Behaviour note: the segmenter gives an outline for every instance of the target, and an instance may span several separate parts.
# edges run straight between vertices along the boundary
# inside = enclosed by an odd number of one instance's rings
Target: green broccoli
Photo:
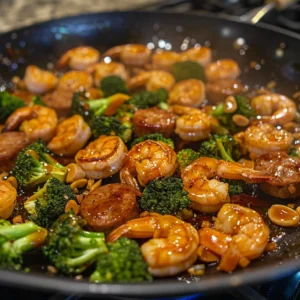
[[[12,225],[7,220],[0,219],[0,268],[19,270],[22,269],[23,263],[23,253],[38,247],[43,244],[47,234],[47,230],[40,227],[32,222],[28,222],[20,224]]]
[[[228,190],[229,196],[238,195],[244,193],[246,186],[247,188],[247,183],[243,181],[239,180],[233,180],[225,179],[221,179],[221,181],[227,183],[228,185]]]
[[[157,141],[161,141],[165,143],[170,146],[170,147],[174,149],[174,144],[173,140],[169,138],[165,138],[161,133],[154,133],[152,134],[144,135],[144,136],[136,138],[131,142],[130,147],[131,148],[135,145],[144,141],[149,140]]]
[[[213,110],[212,115],[219,121],[221,125],[225,127],[232,133],[236,133],[245,129],[245,127],[238,126],[238,125],[234,123],[233,119],[233,116],[237,114],[242,115],[248,118],[251,118],[256,117],[256,113],[254,109],[251,107],[249,98],[245,96],[234,96],[235,99],[237,104],[237,108],[234,112],[228,113],[227,114],[224,110],[224,104],[220,104],[215,108],[217,109]]]
[[[3,92],[0,92],[0,124],[4,124],[7,118],[17,109],[25,106],[26,105],[24,101],[21,99],[5,91],[1,91]]]
[[[124,80],[117,76],[108,76],[104,78],[103,78],[101,82],[100,87],[103,93],[104,97],[109,97],[115,94],[119,93],[128,94],[128,89]]]
[[[181,170],[183,169],[192,163],[192,162],[200,157],[199,153],[195,151],[192,149],[181,149],[177,154],[177,161],[179,165],[179,169]]]
[[[76,216],[71,210],[69,213],[61,215],[54,223],[51,228],[47,237],[46,242],[43,248],[43,253],[49,260],[61,273],[68,274],[79,274],[81,273],[96,261],[99,254],[108,251],[105,242],[104,234],[102,233],[85,231],[83,229],[85,222],[80,216]]]
[[[33,187],[42,183],[46,182],[50,177],[54,177],[61,181],[64,181],[67,171],[65,167],[57,162],[51,155],[49,150],[43,141],[39,139],[39,141],[32,144],[20,151],[17,157],[16,161],[15,166],[12,171],[18,182],[19,187]]]
[[[34,96],[33,98],[32,96],[31,106],[33,105],[46,106],[46,105],[40,96]]]
[[[32,196],[25,201],[24,207],[30,215],[30,219],[37,224],[46,228],[51,227],[54,222],[58,217],[64,213],[65,207],[68,201],[75,198],[73,190],[70,186],[64,184],[57,179],[52,177],[46,182],[44,186],[40,189]]]
[[[225,135],[213,134],[208,141],[206,141],[202,142],[199,151],[199,156],[210,157],[211,157],[228,161],[233,162],[237,161],[241,156],[241,153],[239,143],[230,135]]]
[[[125,238],[121,238],[113,243],[107,245],[109,252],[107,253],[100,254],[97,261],[97,265],[95,270],[90,277],[90,281],[95,283],[104,282],[131,282],[151,281],[152,277],[148,270],[148,266],[144,261],[140,251],[138,243],[136,241]]]
[[[187,195],[189,194],[183,189],[183,183],[181,179],[172,177],[158,179],[149,183],[144,190],[141,198],[139,201],[139,205],[141,209],[145,211],[156,212],[160,214],[174,214],[178,213],[178,211],[189,207],[191,202]]]
[[[203,81],[205,80],[205,76],[204,69],[199,63],[192,61],[186,61],[182,62],[178,62],[172,65],[171,70],[171,72],[175,78],[177,82],[180,81],[190,79],[198,79]]]
[[[291,148],[289,152],[289,154],[290,156],[300,158],[300,149],[295,148]]]

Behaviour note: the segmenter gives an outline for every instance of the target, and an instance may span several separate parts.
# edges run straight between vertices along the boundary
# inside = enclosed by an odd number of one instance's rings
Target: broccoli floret
[[[12,171],[18,182],[18,187],[33,187],[39,184],[46,182],[50,177],[54,177],[61,181],[64,181],[67,171],[67,169],[62,165],[57,162],[51,155],[49,150],[43,141],[39,139],[39,141],[32,144],[28,146],[24,149],[20,151],[17,157],[16,161],[15,166]]]
[[[12,225],[7,221],[0,219],[0,268],[19,270],[22,269],[23,261],[23,253],[38,247],[44,243],[48,231],[40,227],[32,222],[27,222],[22,224]]]
[[[128,89],[124,80],[117,76],[108,76],[102,79],[100,87],[103,93],[104,97],[108,97],[115,94],[119,93],[128,94]]]
[[[57,179],[52,177],[46,182],[44,186],[40,189],[31,197],[26,200],[24,204],[24,207],[30,215],[30,219],[37,224],[46,228],[51,227],[54,222],[58,217],[64,213],[65,207],[68,201],[75,198],[73,190],[70,186],[64,184]]]
[[[254,109],[251,107],[249,98],[245,96],[234,96],[235,99],[237,104],[237,108],[234,112],[228,113],[227,114],[224,110],[224,104],[220,104],[215,108],[217,109],[213,110],[212,115],[217,118],[221,125],[227,128],[231,133],[235,133],[241,131],[245,129],[245,127],[237,126],[239,125],[235,124],[232,118],[235,114],[239,114],[244,116],[248,118],[251,118],[256,117],[256,113]]]
[[[33,97],[32,98],[31,105],[33,105],[46,106],[46,105],[40,96],[35,96]]]
[[[227,183],[228,185],[228,190],[229,196],[238,195],[244,193],[244,191],[247,185],[248,184],[243,181],[239,180],[237,180],[221,179],[221,181]]]
[[[175,78],[177,82],[180,81],[190,79],[198,79],[203,81],[205,80],[205,76],[204,69],[199,63],[192,61],[186,61],[182,62],[178,62],[172,65],[171,70],[171,72]]]
[[[199,151],[200,156],[209,157],[211,157],[228,161],[233,162],[237,161],[241,156],[241,153],[239,143],[230,135],[225,135],[213,134],[208,141],[206,141],[202,142]]]
[[[43,248],[43,253],[49,260],[61,273],[68,274],[80,274],[97,260],[98,255],[108,251],[105,242],[104,233],[85,231],[83,229],[85,222],[81,217],[77,216],[71,210],[69,213],[61,215],[54,223],[51,228],[47,237],[46,242]]]
[[[158,179],[149,183],[144,190],[141,198],[139,201],[139,205],[142,210],[153,212],[156,212],[163,215],[166,214],[174,214],[178,213],[178,211],[189,207],[191,202],[187,195],[189,194],[183,189],[183,183],[181,179],[172,177]]]
[[[290,156],[300,158],[300,150],[296,148],[291,148],[289,152],[289,154]]]
[[[107,245],[109,252],[107,253],[100,254],[97,261],[97,265],[95,270],[90,277],[90,281],[95,283],[104,282],[135,282],[148,281],[152,280],[152,277],[148,270],[148,266],[144,261],[137,242],[133,240],[126,238],[119,238],[116,242]]]
[[[144,141],[149,140],[157,141],[161,141],[165,143],[170,146],[170,147],[174,149],[174,144],[173,140],[169,138],[165,138],[161,133],[154,133],[152,134],[144,135],[144,136],[136,138],[131,142],[130,146],[131,148],[135,145]]]
[[[192,149],[183,149],[177,153],[177,161],[179,165],[179,169],[181,170],[183,169],[192,163],[192,162],[200,157],[199,153],[195,151]]]
[[[17,109],[25,106],[26,105],[24,101],[21,99],[5,91],[1,92],[0,93],[0,124],[4,124],[7,118]]]

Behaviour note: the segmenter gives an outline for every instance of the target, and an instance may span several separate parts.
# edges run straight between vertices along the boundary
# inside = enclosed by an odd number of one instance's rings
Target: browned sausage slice
[[[145,109],[141,109],[136,112],[133,117],[134,127],[134,131],[135,135],[139,137],[147,134],[156,133],[162,133],[165,137],[169,137],[173,134],[175,126],[175,118],[172,112],[166,111],[155,107],[153,108]]]
[[[115,184],[108,184],[95,189],[81,202],[80,215],[86,220],[88,227],[92,230],[99,232],[104,232],[106,233],[123,224],[127,221],[138,217],[139,213],[135,192],[129,185],[117,183]]]

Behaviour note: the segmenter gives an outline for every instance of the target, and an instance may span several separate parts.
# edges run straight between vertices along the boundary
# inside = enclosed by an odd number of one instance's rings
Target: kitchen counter
[[[1,14],[0,23],[0,32],[4,32],[21,27],[48,20],[62,17],[93,12],[96,12],[112,10],[130,10],[144,5],[157,3],[161,1],[158,0],[0,0],[0,7]]]

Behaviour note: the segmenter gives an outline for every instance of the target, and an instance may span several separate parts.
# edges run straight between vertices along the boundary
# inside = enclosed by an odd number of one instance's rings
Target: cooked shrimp
[[[120,172],[120,178],[122,183],[125,183],[134,187],[138,195],[140,194],[139,187],[135,177],[137,177],[138,181],[142,186],[146,186],[149,182],[159,178],[164,177],[172,176],[175,171],[177,166],[176,159],[176,154],[172,148],[163,142],[150,140],[147,140],[136,145],[129,151],[127,156],[123,167]]]
[[[131,90],[138,89],[136,88],[146,87],[146,90],[150,91],[154,91],[160,88],[165,88],[163,89],[169,90],[172,88],[175,83],[175,79],[172,74],[165,71],[155,70],[153,71],[146,71],[139,74],[131,78],[128,83],[128,88]]]
[[[280,130],[276,129],[273,125],[269,124],[264,124],[260,123],[260,124],[251,126],[246,129],[243,136],[244,140],[244,145],[246,149],[250,154],[251,158],[255,159],[257,157],[263,154],[271,152],[284,151],[288,151],[292,143],[293,139],[293,135],[285,130]]]
[[[127,147],[119,137],[115,136],[102,136],[90,143],[87,147],[81,150],[76,154],[75,159],[76,163],[85,171],[87,177],[93,179],[97,179],[106,178],[111,176],[119,171],[123,165],[127,151]]]
[[[33,65],[31,65],[26,68],[25,72],[24,81],[25,86],[30,92],[38,94],[42,94],[54,89],[57,83],[57,79],[55,75],[51,72],[49,71],[43,70]]]
[[[187,115],[191,115],[204,113],[199,109],[181,105],[171,105],[169,109],[172,112],[176,115],[178,116]]]
[[[217,81],[223,79],[235,79],[240,75],[241,71],[238,65],[234,60],[230,59],[224,59],[213,62],[206,66],[205,71],[205,73],[207,81]]]
[[[255,109],[258,114],[262,116],[262,121],[265,121],[274,125],[283,125],[291,121],[295,118],[296,112],[296,104],[292,100],[287,97],[283,95],[273,93],[271,94],[265,94],[254,97],[251,102],[251,106]]]
[[[66,73],[59,79],[58,84],[58,88],[60,89],[73,90],[71,91],[85,90],[91,88],[93,84],[93,80],[92,76],[88,73],[84,71],[70,71]]]
[[[8,219],[11,215],[15,207],[16,203],[17,192],[15,188],[7,181],[0,180],[0,218],[4,219]]]
[[[57,63],[57,68],[64,68],[68,66],[72,69],[79,70],[84,70],[88,67],[98,62],[100,58],[100,52],[94,48],[85,46],[81,46],[79,47],[73,48],[64,53],[61,57]]]
[[[189,80],[184,80],[174,85],[169,94],[168,104],[174,104],[186,106],[193,107],[198,107],[202,104],[205,99],[205,87],[204,83],[200,80],[194,79],[187,79]]]
[[[272,176],[272,180],[267,183],[263,183],[258,186],[266,193],[275,197],[284,199],[295,198],[300,197],[300,158],[294,157],[289,156],[286,152],[273,152],[260,156],[255,162],[255,170],[264,170],[268,175]]]
[[[181,60],[184,61],[189,60],[194,61],[205,67],[210,63],[211,63],[212,56],[211,49],[206,47],[195,47],[181,53]]]
[[[47,145],[49,149],[53,152],[58,155],[72,156],[76,154],[79,150],[83,148],[91,136],[91,130],[88,125],[80,115],[75,115],[67,119],[66,119],[58,125],[56,130],[56,134],[52,140]]]
[[[153,54],[152,59],[152,68],[157,70],[161,70],[170,71],[171,68],[174,63],[181,61],[181,56],[177,52],[169,51],[164,51],[160,52]]]
[[[264,222],[262,218],[256,211],[236,204],[224,204],[218,214],[214,224],[214,229],[210,228],[203,228],[199,230],[200,244],[221,257],[220,263],[217,269],[227,272],[233,271],[239,264],[242,266],[251,262],[249,261],[259,257],[264,251],[268,243],[269,233],[269,228]]]
[[[188,269],[197,259],[197,250],[199,243],[199,238],[196,229],[190,224],[170,215],[160,215],[156,213],[143,213],[140,218],[131,220],[122,225],[109,234],[107,238],[107,242],[112,242],[123,236],[123,237],[134,238],[152,238],[142,245],[141,248],[142,255],[149,266],[149,271],[154,275],[160,277],[175,275]]]
[[[264,182],[269,180],[271,176],[266,176],[264,172],[259,171],[244,167],[243,165],[207,157],[200,157],[182,171],[181,175],[184,185],[184,189],[189,193],[189,197],[192,201],[192,208],[193,208],[202,212],[215,212],[219,210],[224,203],[229,202],[228,188],[228,184],[215,179],[215,177],[227,179],[242,180],[249,183]]]
[[[57,117],[55,110],[50,108],[36,105],[29,107],[23,107],[16,110],[12,113],[6,121],[4,131],[13,131],[17,129],[25,133],[29,140],[32,142],[36,141],[40,138],[47,142],[54,136],[56,128],[58,122]]]
[[[128,74],[126,70],[124,65],[120,63],[111,61],[113,62],[108,63],[102,62],[96,64],[87,69],[88,72],[92,72],[94,76],[94,84],[98,87],[104,77],[111,76],[117,76],[121,78],[126,82],[128,78]]]
[[[151,53],[151,50],[146,47],[145,45],[139,44],[127,44],[125,45],[121,45],[110,48],[104,55],[104,56],[108,56],[114,59],[119,58],[121,62],[125,64],[126,65],[141,66],[145,65],[149,61]]]

